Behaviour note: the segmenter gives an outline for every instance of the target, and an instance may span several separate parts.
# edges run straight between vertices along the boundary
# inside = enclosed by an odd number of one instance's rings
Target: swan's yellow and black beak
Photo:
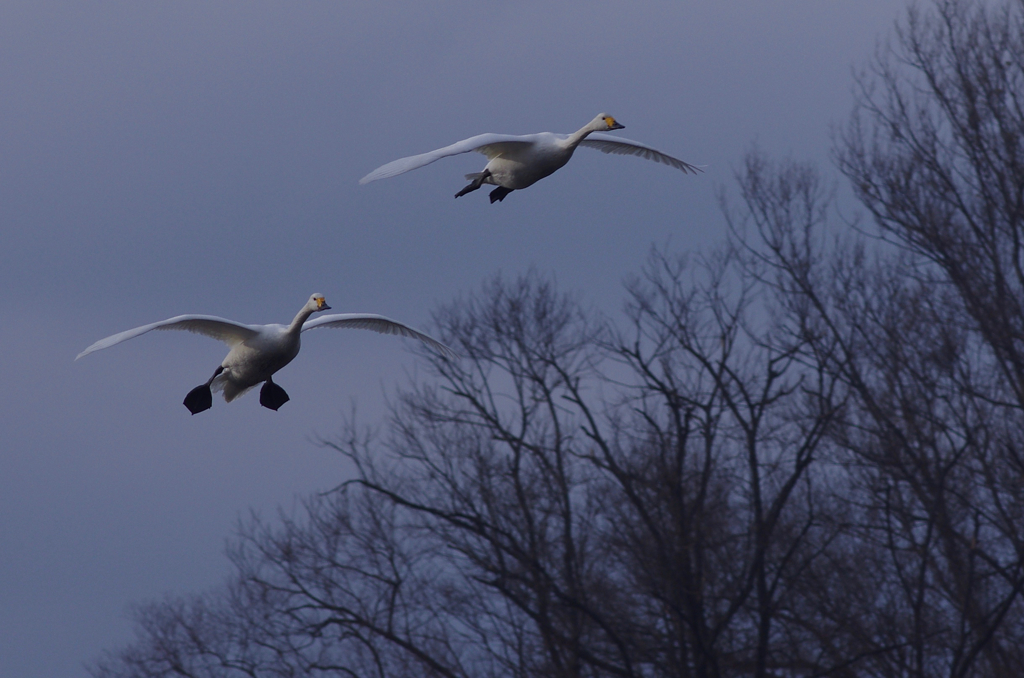
[[[619,124],[613,117],[608,116],[603,119],[607,125],[609,130],[613,130],[624,129],[624,125]]]
[[[324,297],[319,297],[316,299],[317,307],[317,311],[331,310],[331,308],[326,302]]]

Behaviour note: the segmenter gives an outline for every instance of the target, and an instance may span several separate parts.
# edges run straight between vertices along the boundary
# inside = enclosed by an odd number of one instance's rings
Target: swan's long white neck
[[[605,129],[606,125],[603,119],[599,118],[592,121],[577,131],[572,134],[564,141],[567,148],[573,150],[590,134],[601,129]]]
[[[288,333],[296,335],[300,333],[302,327],[305,322],[315,311],[308,303],[299,312],[288,327]]]
[[[575,150],[575,148],[592,132],[598,131],[594,127],[594,123],[590,123],[585,127],[580,128],[579,130],[571,133],[565,141],[565,146],[569,149]]]

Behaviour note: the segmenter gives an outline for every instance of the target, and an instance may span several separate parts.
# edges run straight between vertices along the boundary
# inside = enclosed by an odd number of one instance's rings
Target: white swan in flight
[[[501,201],[513,190],[525,188],[556,171],[567,163],[578,146],[594,148],[605,153],[637,156],[665,164],[683,171],[695,174],[702,169],[638,142],[601,133],[625,128],[611,116],[603,113],[575,133],[568,135],[545,132],[527,135],[481,134],[433,151],[396,160],[382,166],[360,179],[361,184],[395,176],[427,165],[445,157],[475,151],[487,156],[488,162],[483,171],[465,175],[472,182],[456,194],[456,199],[487,184],[498,186],[490,194],[490,202]]]
[[[205,335],[222,341],[230,347],[228,354],[206,383],[195,388],[185,397],[184,404],[193,415],[212,407],[212,390],[222,391],[225,401],[230,402],[262,382],[260,404],[276,411],[290,398],[270,377],[295,358],[300,349],[300,333],[321,327],[369,329],[384,334],[394,334],[418,339],[446,356],[457,357],[451,349],[427,335],[398,322],[376,314],[334,314],[307,320],[313,313],[330,309],[322,294],[313,294],[290,324],[247,325],[215,316],[199,315],[182,315],[128,330],[97,341],[79,354],[76,360],[90,353],[110,347],[153,330],[185,330]]]

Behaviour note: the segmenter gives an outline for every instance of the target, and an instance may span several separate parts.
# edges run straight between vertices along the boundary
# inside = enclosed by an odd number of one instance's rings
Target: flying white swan
[[[490,194],[490,202],[501,201],[513,190],[525,188],[556,171],[567,163],[578,146],[591,147],[608,154],[634,155],[665,164],[683,171],[695,174],[702,169],[638,142],[601,133],[605,131],[624,129],[612,116],[602,113],[575,133],[568,135],[545,132],[527,135],[481,134],[430,152],[402,158],[383,165],[361,179],[361,184],[395,176],[427,165],[445,157],[475,151],[487,156],[488,162],[483,171],[465,175],[472,182],[456,194],[456,199],[487,184],[498,186]]]
[[[313,294],[288,326],[278,324],[249,325],[213,316],[199,315],[182,315],[121,332],[96,342],[80,353],[75,360],[96,351],[110,347],[153,330],[185,330],[205,335],[222,341],[230,347],[228,354],[208,381],[190,391],[183,402],[193,415],[212,407],[212,390],[222,391],[225,401],[230,402],[264,381],[260,394],[260,405],[277,411],[289,398],[285,391],[270,378],[295,358],[300,349],[300,333],[321,327],[366,329],[385,334],[394,334],[418,339],[449,357],[457,356],[451,349],[427,335],[398,322],[376,314],[333,314],[306,321],[313,313],[330,309],[322,294]]]

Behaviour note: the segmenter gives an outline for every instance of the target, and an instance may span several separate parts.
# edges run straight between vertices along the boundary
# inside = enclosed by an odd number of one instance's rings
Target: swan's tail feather
[[[472,173],[464,175],[466,180],[475,181],[482,178],[486,177],[489,173],[485,171],[480,172]]]
[[[230,402],[242,396],[257,386],[255,385],[241,388],[233,384],[227,384],[224,389],[224,398],[226,402]]]
[[[243,388],[226,378],[222,374],[215,378],[211,385],[212,392],[223,392],[223,397],[226,402],[230,402],[242,396],[256,386],[255,384]]]

